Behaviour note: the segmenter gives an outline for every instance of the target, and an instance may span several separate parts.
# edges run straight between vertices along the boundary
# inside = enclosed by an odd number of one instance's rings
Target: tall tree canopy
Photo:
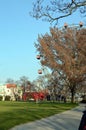
[[[85,17],[86,15],[86,0],[46,0],[48,1],[44,0],[35,0],[37,1],[33,3],[33,9],[31,13],[32,16],[37,19],[43,18],[49,22],[55,22],[57,23],[59,19],[66,17],[70,15],[71,15],[78,10],[80,11],[80,13],[84,14]]]
[[[60,29],[56,28],[50,28],[50,32],[49,34],[47,33],[44,35],[42,35],[38,36],[38,41],[39,42],[35,43],[35,47],[36,47],[38,51],[41,56],[41,57],[40,61],[42,65],[48,66],[51,70],[57,71],[64,79],[66,84],[69,88],[72,96],[72,103],[74,99],[74,93],[75,95],[76,91],[80,85],[82,85],[83,82],[86,81],[86,28],[80,26],[80,28],[76,26],[70,27],[67,26],[67,24],[65,24],[64,28]]]

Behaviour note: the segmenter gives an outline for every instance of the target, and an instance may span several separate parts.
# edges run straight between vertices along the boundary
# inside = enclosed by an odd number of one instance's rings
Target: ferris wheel
[[[50,69],[45,66],[43,65],[42,64],[41,69],[38,69],[38,74],[43,74],[44,78],[48,78],[48,80],[51,76],[51,72],[48,70]],[[37,60],[40,60],[41,58],[41,56],[39,54],[36,56]]]

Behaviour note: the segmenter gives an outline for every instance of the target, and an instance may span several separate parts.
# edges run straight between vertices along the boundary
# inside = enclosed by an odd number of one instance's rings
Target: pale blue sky
[[[44,34],[47,32],[49,32],[49,27],[50,27],[49,23],[41,21],[42,20],[37,21],[31,17],[29,16],[29,12],[32,8],[32,2],[35,0],[0,0],[0,83],[3,83],[7,78],[11,78],[15,80],[17,80],[22,76],[27,76],[32,81],[37,78],[38,74],[37,72],[40,67],[40,65],[37,60],[36,57],[36,50],[34,46],[34,42],[36,42],[38,34]],[[74,15],[68,18],[63,19],[65,20],[60,20],[60,21],[58,25],[60,26],[64,24],[64,22],[71,23],[69,24],[75,23],[79,23],[79,21],[82,21],[86,18],[81,19],[83,18],[77,12],[77,15]]]

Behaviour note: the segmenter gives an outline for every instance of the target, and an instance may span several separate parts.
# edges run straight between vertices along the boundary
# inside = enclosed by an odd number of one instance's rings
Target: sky
[[[31,81],[35,80],[38,76],[38,69],[42,68],[41,67],[39,61],[37,61],[36,56],[37,54],[35,46],[34,48],[34,44],[37,40],[38,36],[38,34],[44,34],[49,31],[50,24],[41,20],[37,20],[32,18],[29,14],[29,13],[32,9],[32,2],[35,0],[0,0],[0,83],[4,83],[6,80],[10,78],[14,80],[19,80],[20,77],[24,76],[28,77],[30,81]],[[84,21],[84,18],[81,17],[79,13],[78,13],[67,18],[61,19],[58,24],[58,26],[64,26],[62,25],[66,22],[70,24],[79,23],[80,21]]]

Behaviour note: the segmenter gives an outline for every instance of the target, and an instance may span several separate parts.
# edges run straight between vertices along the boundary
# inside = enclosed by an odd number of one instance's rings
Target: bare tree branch
[[[31,16],[37,19],[41,19],[41,18],[47,21],[52,23],[53,22],[58,22],[58,20],[63,18],[65,17],[69,17],[67,16],[71,15],[79,9],[80,11],[80,13],[82,13],[86,14],[86,0],[68,0],[70,1],[63,0],[51,0],[46,2],[45,0],[37,0],[36,3],[33,3],[33,11],[31,12],[30,13]]]

